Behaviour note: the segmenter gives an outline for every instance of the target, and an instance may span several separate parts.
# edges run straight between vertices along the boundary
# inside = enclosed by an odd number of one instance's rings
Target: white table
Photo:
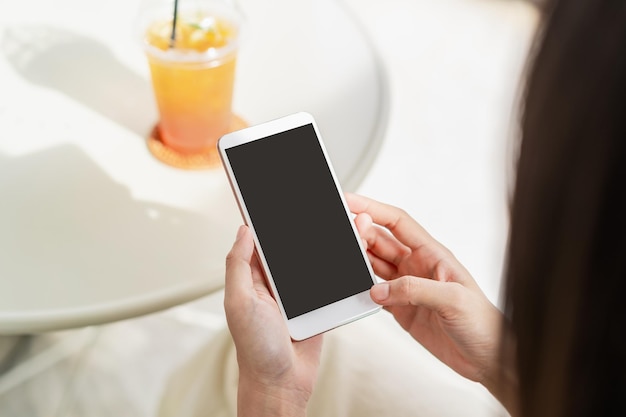
[[[222,171],[184,171],[164,165],[149,154],[144,140],[157,118],[145,58],[131,31],[138,0],[83,1],[0,0],[0,334],[30,333],[104,323],[157,311],[206,295],[222,286],[224,260],[241,220]],[[247,35],[240,54],[234,107],[237,113],[252,124],[297,111],[308,111],[316,117],[339,177],[346,190],[354,190],[364,178],[382,142],[387,112],[387,84],[375,53],[363,30],[344,6],[332,0],[239,1],[248,21]]]

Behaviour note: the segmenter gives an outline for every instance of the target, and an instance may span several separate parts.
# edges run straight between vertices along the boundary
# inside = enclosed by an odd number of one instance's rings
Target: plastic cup
[[[140,10],[137,26],[149,65],[154,95],[159,113],[159,120],[152,136],[171,151],[183,157],[199,156],[215,165],[219,163],[216,151],[216,143],[219,137],[232,130],[239,120],[233,114],[232,106],[237,56],[242,27],[242,17],[231,1],[207,0],[179,0],[176,23],[175,40],[171,41],[174,1],[153,0],[144,2]]]

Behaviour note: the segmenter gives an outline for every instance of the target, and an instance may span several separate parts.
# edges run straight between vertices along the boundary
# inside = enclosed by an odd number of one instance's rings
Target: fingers
[[[375,274],[379,277],[385,280],[395,279],[398,275],[398,269],[396,265],[392,264],[381,259],[377,257],[373,253],[368,251],[368,257]]]
[[[404,306],[409,305],[418,306],[422,306],[434,311],[441,312],[448,308],[460,305],[461,302],[460,297],[463,286],[457,283],[451,282],[442,282],[429,279],[410,276],[404,276],[395,280],[377,284],[371,288],[370,293],[372,300],[381,305],[386,306]]]
[[[371,216],[367,213],[363,213],[356,216],[355,223],[360,235],[366,244],[366,248],[382,260],[393,265],[399,264],[404,257],[408,256],[411,252],[410,248],[402,244],[399,240],[394,237],[385,229],[373,224]]]
[[[373,222],[382,226],[389,230],[400,242],[412,249],[418,249],[423,245],[429,243],[438,243],[413,219],[402,209],[373,200],[366,197],[351,193],[346,193],[346,201],[351,211],[356,214],[367,213],[371,216]]]
[[[406,247],[394,238],[385,230],[374,225],[371,218],[366,212],[358,215],[355,219],[356,225],[362,240],[372,267],[376,275],[387,280],[397,277],[398,271],[398,253],[405,254]],[[377,238],[379,233],[385,234],[381,239]],[[397,247],[396,252],[388,246]],[[384,241],[389,245],[384,245]]]

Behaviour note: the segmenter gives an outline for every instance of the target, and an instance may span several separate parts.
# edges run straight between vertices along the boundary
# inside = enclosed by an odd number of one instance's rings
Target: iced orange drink
[[[177,16],[174,35],[172,38],[173,16],[157,17],[144,25],[143,40],[148,59],[155,98],[160,116],[156,132],[163,144],[178,153],[185,155],[205,153],[215,153],[216,140],[231,129],[233,122],[232,103],[240,25],[238,20],[226,14],[221,14],[209,8],[181,9]],[[188,1],[192,6],[204,2]],[[186,0],[180,0],[182,6]]]

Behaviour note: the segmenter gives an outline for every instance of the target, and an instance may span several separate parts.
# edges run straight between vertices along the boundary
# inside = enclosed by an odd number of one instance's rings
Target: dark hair
[[[626,416],[626,0],[560,0],[545,4],[544,21],[538,33],[537,44],[525,85],[514,194],[511,209],[511,225],[506,266],[505,310],[515,338],[516,361],[520,387],[520,408],[523,416]]]

